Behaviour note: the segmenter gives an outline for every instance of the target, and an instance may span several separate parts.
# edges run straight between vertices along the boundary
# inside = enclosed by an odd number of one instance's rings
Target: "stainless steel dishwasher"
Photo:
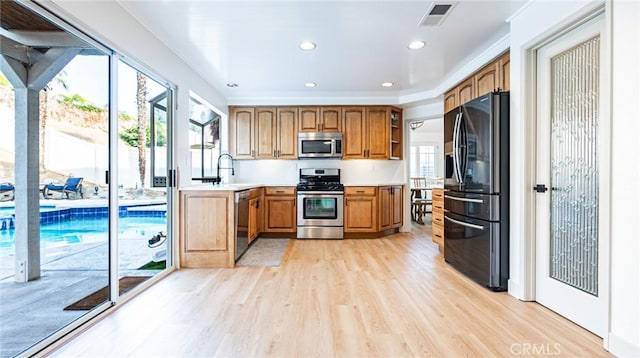
[[[235,192],[235,221],[236,225],[235,230],[236,234],[235,239],[235,260],[237,261],[248,248],[248,235],[249,213],[249,204],[250,190],[244,190]]]

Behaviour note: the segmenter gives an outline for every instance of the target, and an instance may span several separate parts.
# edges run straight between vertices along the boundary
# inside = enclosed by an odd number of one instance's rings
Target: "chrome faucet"
[[[234,165],[233,162],[233,158],[230,154],[226,153],[221,153],[223,154],[220,154],[217,160],[217,175],[218,183],[222,182],[221,181],[220,172],[221,169],[231,169],[231,175],[235,175]],[[220,167],[221,163],[221,159],[224,157],[227,157],[231,159],[231,167],[226,167],[222,168]]]

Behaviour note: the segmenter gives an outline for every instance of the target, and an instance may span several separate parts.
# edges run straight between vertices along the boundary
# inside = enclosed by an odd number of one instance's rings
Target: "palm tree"
[[[146,145],[147,109],[147,98],[146,100],[147,91],[146,76],[139,72],[136,73],[137,87],[137,94],[136,99],[138,116],[137,114],[138,130],[138,160],[141,188],[144,188],[145,178],[145,173],[146,161],[145,157]]]

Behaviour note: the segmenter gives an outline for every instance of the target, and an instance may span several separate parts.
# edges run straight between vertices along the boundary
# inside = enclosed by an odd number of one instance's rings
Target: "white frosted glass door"
[[[602,74],[602,21],[600,16],[577,28],[539,49],[537,55],[537,100],[536,197],[536,300],[546,306],[600,336],[606,333],[607,308],[602,293],[607,284],[603,269],[605,256],[602,252],[601,217],[601,183],[608,172],[602,169],[602,121],[601,110],[604,97],[601,90]]]

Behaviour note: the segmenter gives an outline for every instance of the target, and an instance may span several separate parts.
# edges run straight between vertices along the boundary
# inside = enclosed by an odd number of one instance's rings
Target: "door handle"
[[[538,193],[544,193],[549,189],[543,184],[538,184],[532,189]]]
[[[450,218],[445,215],[444,217],[446,221],[447,220],[457,224],[463,226],[480,230],[484,230],[484,228],[483,226],[471,224]]]

